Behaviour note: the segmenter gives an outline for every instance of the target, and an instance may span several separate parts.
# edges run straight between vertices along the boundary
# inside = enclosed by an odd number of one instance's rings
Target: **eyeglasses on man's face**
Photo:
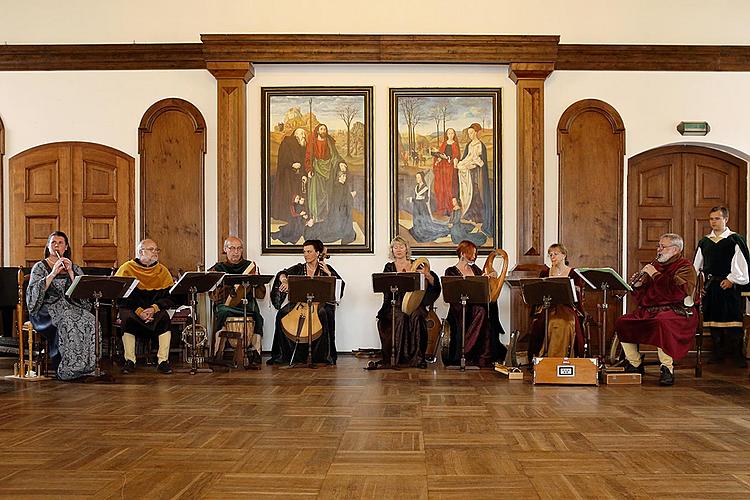
[[[159,253],[161,250],[160,248],[156,247],[145,247],[143,250],[151,252]]]
[[[662,245],[661,243],[657,245],[657,249],[662,250],[660,249],[665,249],[669,247],[675,247],[678,245],[672,244]]]

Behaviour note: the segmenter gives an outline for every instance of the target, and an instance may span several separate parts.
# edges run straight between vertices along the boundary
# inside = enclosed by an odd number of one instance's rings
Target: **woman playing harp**
[[[396,365],[426,367],[425,352],[427,341],[427,308],[435,302],[441,293],[439,277],[426,266],[422,265],[416,271],[423,273],[425,277],[425,292],[419,305],[410,313],[404,312],[402,308],[405,293],[399,291],[396,295],[395,334],[391,335],[393,310],[390,294],[384,294],[383,304],[377,314],[377,326],[381,342],[383,360],[368,364],[368,369],[373,369],[390,366],[392,349],[392,338],[395,338],[395,353]],[[397,235],[391,242],[389,256],[391,261],[385,264],[383,272],[412,272],[415,262],[411,258],[411,250],[407,240]]]
[[[340,275],[330,266],[325,263],[324,244],[319,240],[308,240],[303,243],[303,256],[305,262],[294,265],[277,273],[271,291],[271,302],[279,310],[276,317],[275,328],[271,357],[267,362],[268,365],[306,361],[308,352],[307,333],[301,334],[305,336],[301,343],[295,337],[294,332],[287,332],[282,323],[283,319],[297,307],[297,303],[285,303],[288,292],[288,276],[295,276],[323,277],[330,276],[341,279]],[[336,364],[337,356],[335,341],[335,303],[320,303],[317,308],[317,313],[322,329],[320,336],[312,342],[312,359],[314,363]],[[342,280],[342,295],[344,284]]]
[[[465,352],[466,364],[482,367],[492,367],[494,362],[503,360],[507,350],[498,337],[504,332],[500,322],[497,302],[492,301],[488,304],[466,304]],[[457,247],[456,252],[459,259],[455,265],[446,269],[445,276],[480,276],[484,273],[475,263],[477,256],[477,246],[473,243],[464,239]],[[460,365],[461,356],[462,316],[462,304],[452,303],[446,320],[450,327],[450,345],[447,356],[444,360],[445,365]]]

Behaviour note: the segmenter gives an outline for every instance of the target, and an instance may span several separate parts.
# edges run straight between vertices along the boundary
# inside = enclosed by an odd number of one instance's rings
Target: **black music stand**
[[[273,275],[262,275],[256,274],[252,275],[244,274],[225,274],[221,284],[229,286],[239,286],[243,288],[244,293],[241,301],[243,305],[243,332],[237,348],[241,350],[243,367],[249,368],[249,361],[247,358],[245,342],[247,338],[247,310],[248,300],[247,296],[248,288],[250,288],[254,297],[256,288],[260,286],[264,286],[273,279]]]
[[[444,301],[450,304],[461,304],[462,310],[461,355],[460,364],[458,368],[462,371],[466,371],[465,348],[466,304],[489,304],[490,300],[489,291],[489,280],[487,276],[445,276],[442,278],[443,294]],[[477,369],[480,367],[470,366],[469,369]]]
[[[132,277],[116,276],[78,275],[66,291],[66,296],[72,299],[85,300],[93,300],[95,321],[95,349],[96,365],[94,377],[103,377],[113,380],[110,374],[103,373],[100,366],[101,348],[99,312],[100,300],[113,300],[128,297],[139,281]]]
[[[601,317],[600,326],[600,361],[600,370],[606,369],[606,339],[608,303],[610,292],[624,291],[630,292],[634,289],[612,268],[578,268],[574,270],[592,290],[603,290],[603,297],[602,301],[599,305]]]
[[[316,368],[312,361],[312,302],[324,303],[335,301],[335,293],[336,277],[332,276],[317,276],[313,277],[288,275],[289,302],[293,303],[306,302],[307,306],[308,341],[307,368]],[[291,368],[294,364],[294,360],[301,335],[300,329],[298,327],[296,336],[295,345],[289,364]]]
[[[191,375],[198,373],[210,373],[214,370],[210,368],[198,368],[197,361],[197,334],[196,325],[197,321],[196,316],[197,294],[209,292],[216,288],[216,287],[224,276],[224,272],[187,272],[182,275],[175,285],[170,288],[169,293],[172,295],[189,295],[190,299],[190,315],[192,330],[192,358],[191,367],[189,371]]]
[[[372,273],[373,291],[375,293],[391,294],[391,306],[392,310],[391,329],[391,342],[390,365],[388,368],[397,369],[396,349],[395,340],[395,319],[397,306],[396,301],[396,295],[400,292],[409,292],[425,289],[423,274],[418,272],[404,272],[400,273],[391,272],[387,273]],[[383,351],[383,363],[387,357]]]
[[[549,308],[553,305],[565,305],[574,306],[576,299],[571,278],[532,279],[521,279],[522,296],[525,303],[530,306],[543,306],[545,316],[544,337],[544,355],[548,356],[549,338],[548,334]]]

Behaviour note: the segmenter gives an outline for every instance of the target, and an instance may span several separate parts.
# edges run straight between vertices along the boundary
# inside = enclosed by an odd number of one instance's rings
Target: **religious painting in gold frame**
[[[391,238],[400,235],[409,241],[414,253],[425,255],[451,255],[460,241],[469,240],[476,244],[482,254],[501,246],[501,89],[482,88],[394,88],[390,90],[390,136]]]
[[[373,253],[372,120],[372,87],[265,87],[261,89],[262,165],[262,208],[263,253],[298,254],[305,239],[322,240],[330,253]]]

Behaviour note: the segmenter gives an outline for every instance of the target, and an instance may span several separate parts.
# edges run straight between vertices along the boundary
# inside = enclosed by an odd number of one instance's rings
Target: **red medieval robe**
[[[634,312],[621,316],[615,323],[615,329],[621,342],[649,344],[659,347],[676,361],[684,357],[692,344],[698,324],[698,315],[695,307],[686,308],[683,304],[684,297],[693,293],[696,281],[696,274],[691,262],[684,258],[677,256],[663,264],[656,262],[654,266],[658,272],[653,278],[646,276],[644,284],[632,291],[638,306]]]

